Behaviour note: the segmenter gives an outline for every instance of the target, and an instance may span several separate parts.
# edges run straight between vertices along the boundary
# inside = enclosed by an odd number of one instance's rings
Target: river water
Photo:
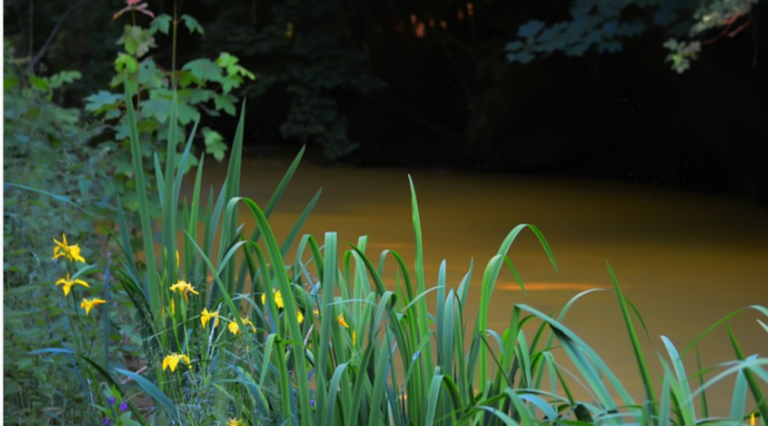
[[[502,271],[490,307],[490,327],[500,332],[508,325],[514,303],[526,303],[546,313],[558,312],[575,295],[588,288],[612,288],[605,262],[610,262],[628,299],[633,302],[643,317],[651,339],[636,325],[655,381],[661,383],[660,353],[668,360],[658,335],[665,335],[681,350],[711,325],[734,310],[754,304],[768,306],[768,213],[742,197],[704,194],[608,180],[555,177],[525,177],[502,174],[479,174],[462,171],[339,167],[321,167],[304,160],[299,167],[270,222],[280,242],[319,187],[324,193],[301,233],[312,233],[321,244],[325,231],[338,231],[341,250],[344,242],[356,242],[360,235],[369,236],[368,255],[375,260],[384,248],[397,250],[409,265],[413,265],[414,249],[408,173],[414,178],[421,213],[427,286],[435,286],[439,264],[445,259],[449,286],[457,288],[473,257],[475,264],[467,311],[472,324],[476,315],[483,269],[511,229],[522,222],[536,225],[549,241],[560,270],[556,274],[532,232],[522,232],[509,254],[529,293],[521,292],[508,268]],[[577,301],[563,322],[596,350],[635,396],[641,396],[641,383],[627,332],[613,290],[593,293]],[[243,159],[241,193],[263,207],[293,158],[278,156],[251,156]],[[768,320],[750,309],[729,321],[746,355],[768,355],[768,336],[755,319]],[[712,365],[736,358],[722,325],[700,343],[703,365]],[[728,378],[708,396],[716,414],[726,415],[734,378]],[[211,184],[218,191],[226,174],[226,163],[207,162],[203,180],[205,194]],[[240,215],[248,236],[254,228],[254,222],[244,207]],[[688,374],[696,372],[695,355],[684,356]],[[566,353],[558,349],[556,359],[566,359]],[[750,397],[747,409],[755,408]]]

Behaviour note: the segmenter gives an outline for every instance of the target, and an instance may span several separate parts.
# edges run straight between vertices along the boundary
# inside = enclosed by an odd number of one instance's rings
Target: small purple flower
[[[313,407],[315,406],[315,401],[313,398],[310,402],[310,406]]]
[[[114,397],[109,397],[108,401],[109,401],[110,404],[114,405],[116,400],[115,399]]]
[[[109,426],[111,425],[111,421],[109,417],[105,417],[103,422],[104,426]]]
[[[123,402],[122,402],[119,407],[120,412],[124,412],[125,411],[129,408],[127,403]]]

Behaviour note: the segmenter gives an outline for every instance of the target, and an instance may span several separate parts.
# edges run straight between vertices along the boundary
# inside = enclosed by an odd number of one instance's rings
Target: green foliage
[[[164,162],[167,154],[165,141],[169,136],[169,128],[175,125],[177,138],[171,149],[177,149],[177,144],[181,142],[182,129],[193,123],[202,112],[215,117],[223,113],[234,116],[237,99],[233,92],[241,86],[246,79],[255,79],[254,75],[237,63],[239,59],[223,51],[215,62],[205,58],[195,59],[185,64],[178,70],[167,71],[160,67],[149,54],[157,45],[155,34],[172,35],[175,42],[178,24],[183,23],[190,32],[204,34],[203,29],[195,19],[186,14],[176,20],[170,16],[163,14],[153,19],[148,28],[135,25],[125,25],[121,36],[117,43],[123,47],[124,52],[119,52],[114,62],[115,74],[110,85],[114,90],[121,90],[126,83],[130,91],[136,94],[138,128],[142,143],[143,164],[147,172],[154,170],[155,156],[160,163]],[[126,209],[135,213],[139,208],[132,179],[134,173],[130,158],[128,122],[123,94],[102,90],[86,98],[86,110],[102,118],[114,135],[114,140],[103,142],[99,145],[110,150],[115,170],[114,182],[118,191],[125,195],[123,202]],[[206,126],[203,130],[203,151],[220,161],[224,158],[227,148],[220,134]],[[178,89],[178,114],[174,123],[169,119],[174,89]],[[152,217],[159,216],[159,199],[150,200]],[[198,163],[198,159],[193,150],[190,154],[185,172]],[[147,179],[145,183],[148,189],[155,188],[155,179]],[[175,65],[175,44],[173,51]]]
[[[5,236],[4,241],[6,260],[24,258],[23,262],[5,263],[6,285],[24,285],[39,262],[34,260],[49,258],[51,239],[66,230],[68,234],[86,237],[89,243],[102,239],[93,235],[94,223],[98,218],[104,219],[110,208],[111,189],[103,183],[109,179],[106,149],[94,149],[88,146],[89,140],[97,134],[99,129],[82,122],[79,109],[61,107],[53,101],[56,90],[80,77],[79,72],[65,71],[46,77],[30,75],[11,64],[11,46],[7,45],[4,67],[4,178],[6,185],[4,197]],[[85,215],[71,204],[90,205],[90,215]],[[58,198],[19,188],[18,186],[42,190],[50,194],[57,194]],[[94,254],[86,249],[84,256]]]
[[[703,44],[713,42],[724,35],[733,36],[742,30],[732,25],[748,13],[758,0],[721,0],[662,2],[651,0],[614,1],[574,0],[570,9],[571,20],[548,25],[538,20],[530,20],[519,27],[516,40],[509,42],[506,47],[508,61],[526,63],[559,51],[569,56],[582,56],[588,51],[603,53],[614,53],[622,50],[626,39],[639,36],[647,32],[653,26],[660,27],[673,37],[663,45],[671,52],[667,58],[676,72],[681,73],[690,67],[690,61],[695,59]],[[724,28],[723,33],[710,39],[704,40],[706,33]],[[653,16],[650,20],[644,16]],[[680,41],[676,38],[688,38]]]
[[[114,192],[108,183],[110,174],[107,150],[90,146],[89,142],[100,130],[81,120],[79,110],[60,106],[55,101],[58,92],[81,76],[77,71],[63,71],[50,76],[32,75],[14,65],[12,45],[6,44],[4,62],[4,234],[3,238],[4,326],[4,422],[11,424],[41,424],[53,421],[81,424],[87,421],[89,400],[84,378],[92,378],[91,372],[66,352],[53,352],[32,356],[30,352],[44,348],[75,348],[76,342],[93,342],[103,335],[104,329],[84,320],[75,330],[71,325],[82,313],[73,310],[72,300],[62,297],[62,289],[54,284],[67,273],[60,263],[51,261],[54,243],[65,232],[71,244],[78,243],[87,262],[107,265],[117,252],[106,235],[113,212],[110,206]],[[101,293],[104,289],[101,271],[90,269],[80,277],[90,284],[90,291]],[[121,343],[123,337],[114,332],[109,334],[114,347],[109,356],[120,360],[124,351],[133,351],[129,343]],[[82,352],[97,359],[104,359],[103,345],[85,345]],[[113,293],[113,298],[119,305],[121,298]]]
[[[679,42],[674,39],[669,39],[664,45],[670,52],[667,57],[667,61],[672,62],[672,68],[679,73],[682,73],[691,67],[691,61],[696,59],[701,50],[701,43],[696,41],[688,43],[689,42]]]
[[[222,26],[212,25],[212,40],[225,44],[241,56],[255,62],[258,77],[248,90],[249,95],[256,97],[265,95],[273,89],[279,89],[290,97],[288,114],[279,129],[283,137],[297,140],[302,143],[316,143],[322,146],[328,158],[335,159],[354,151],[359,145],[348,137],[346,120],[336,99],[338,93],[353,92],[367,92],[383,88],[384,82],[371,74],[368,65],[369,55],[344,33],[346,7],[343,2],[335,0],[321,2],[308,8],[302,6],[299,0],[290,0],[282,2],[275,2],[260,15],[260,24],[255,30],[252,22],[244,22],[233,17]],[[242,5],[232,5],[233,15],[248,16]]]

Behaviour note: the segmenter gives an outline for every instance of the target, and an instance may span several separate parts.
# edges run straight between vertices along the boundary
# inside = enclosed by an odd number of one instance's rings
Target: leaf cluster
[[[203,113],[215,118],[223,114],[234,115],[237,98],[234,93],[247,79],[255,79],[254,75],[239,64],[239,58],[223,51],[215,61],[205,58],[194,59],[182,65],[180,69],[165,69],[156,62],[150,53],[157,47],[157,34],[173,35],[174,44],[178,25],[182,24],[192,33],[205,34],[202,26],[191,16],[183,15],[176,21],[169,15],[163,14],[156,17],[147,28],[136,25],[125,25],[121,36],[117,42],[125,50],[118,53],[114,61],[115,74],[110,84],[111,90],[102,90],[85,98],[85,110],[102,119],[112,137],[99,145],[110,150],[115,170],[114,183],[119,193],[123,194],[124,207],[130,212],[138,211],[138,202],[134,192],[133,170],[129,147],[129,132],[125,101],[121,92],[125,85],[136,97],[138,130],[142,141],[142,157],[146,172],[154,170],[156,164],[165,162],[167,152],[165,144],[157,142],[168,138],[170,128],[174,127],[179,138],[176,142],[181,144],[180,134]],[[202,130],[201,144],[206,152],[221,162],[228,149],[221,134],[205,126]],[[174,90],[177,90],[178,112],[176,119],[172,123],[169,116]],[[198,163],[198,156],[192,151],[184,173]],[[159,200],[153,198],[151,211],[154,218],[159,214]],[[156,183],[150,179],[145,182],[147,189],[156,188]],[[173,47],[175,64],[175,45]]]
[[[721,0],[661,2],[652,0],[610,1],[584,0],[574,0],[569,10],[570,19],[548,25],[536,19],[529,20],[518,27],[517,39],[506,43],[507,61],[525,63],[559,52],[569,56],[581,56],[590,51],[601,53],[614,53],[622,51],[626,40],[645,34],[653,28],[659,28],[672,38],[663,45],[670,51],[667,58],[676,72],[681,73],[688,69],[700,50],[702,39],[713,30],[718,30],[731,24],[735,19],[748,13],[758,0],[737,1]]]

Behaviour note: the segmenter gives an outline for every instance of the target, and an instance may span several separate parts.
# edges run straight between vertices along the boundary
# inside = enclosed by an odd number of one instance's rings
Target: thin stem
[[[33,56],[34,36],[33,32],[34,24],[34,0],[29,0],[29,32],[28,39],[29,37],[28,44],[28,58],[30,58],[30,71],[33,71],[32,66],[34,65],[31,61]]]
[[[42,58],[53,41],[60,27],[64,22],[68,15],[78,8],[86,4],[89,0],[82,0],[70,6],[69,6],[56,23],[43,45],[38,52],[38,53],[32,56],[32,44],[30,44],[29,68],[32,72]],[[32,34],[30,25],[30,38]]]
[[[136,70],[136,80],[137,92],[136,90],[137,101],[135,107],[137,116],[140,116],[141,110],[141,104],[140,106],[141,98],[141,91],[139,78],[140,72],[140,65]],[[131,10],[132,25],[135,27],[136,25],[136,15],[135,10]],[[137,63],[141,60],[137,55],[136,59]]]
[[[77,305],[74,286],[73,285],[72,292],[72,305],[73,313],[70,318],[70,322],[78,352],[82,352],[82,336],[77,327],[75,319],[78,315]],[[80,321],[77,321],[78,326]]]
[[[173,17],[172,24],[173,22],[172,45],[172,73],[171,75],[172,89],[174,92],[177,88],[176,69],[177,40],[177,28],[178,24],[177,15],[177,0],[174,0],[173,5]]]

